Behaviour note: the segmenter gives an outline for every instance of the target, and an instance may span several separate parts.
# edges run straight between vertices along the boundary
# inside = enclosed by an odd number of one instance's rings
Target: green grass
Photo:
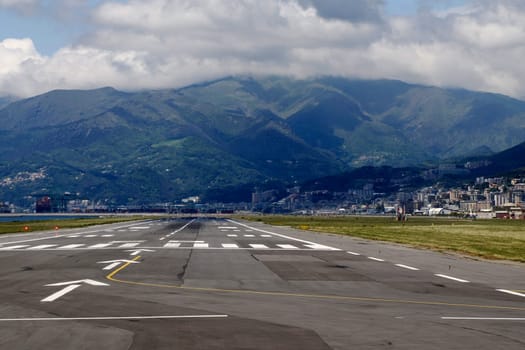
[[[36,221],[18,222],[0,222],[0,234],[10,233],[29,232],[50,230],[70,228],[79,228],[96,225],[109,224],[121,222],[133,221],[147,219],[147,217],[141,216],[122,216],[118,217],[97,217],[91,218],[71,219],[49,220]]]
[[[525,220],[480,220],[474,221],[458,219],[438,218],[425,218],[411,217],[408,221],[403,223],[394,221],[392,217],[314,217],[292,216],[263,216],[261,217],[243,217],[244,219],[260,221],[273,225],[288,226],[299,229],[319,232],[332,233],[368,239],[392,242],[440,251],[450,251],[468,255],[490,259],[509,260],[521,262],[525,262]]]

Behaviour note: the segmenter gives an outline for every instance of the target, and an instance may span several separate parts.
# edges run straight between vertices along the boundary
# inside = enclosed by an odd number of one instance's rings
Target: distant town
[[[525,219],[525,177],[477,177],[473,182],[449,188],[436,181],[434,185],[413,189],[410,185],[414,175],[389,179],[390,182],[398,186],[397,190],[389,193],[378,191],[378,185],[386,181],[381,178],[357,181],[361,184],[343,191],[331,191],[326,189],[304,190],[299,186],[290,187],[284,191],[275,189],[263,190],[255,189],[251,196],[251,202],[231,203],[202,203],[199,196],[192,196],[168,203],[112,206],[100,201],[81,199],[68,192],[60,194],[45,193],[26,197],[27,207],[20,207],[7,202],[0,202],[0,213],[122,213],[145,212],[168,213],[222,213],[247,212],[271,214],[320,215],[390,215],[405,220],[409,216],[451,216],[481,219]],[[453,169],[442,168],[424,171],[421,175],[427,179],[438,178],[445,173],[450,174]],[[22,174],[19,178],[4,180],[13,182],[25,180],[30,176],[32,181],[44,175],[38,173],[33,174]]]

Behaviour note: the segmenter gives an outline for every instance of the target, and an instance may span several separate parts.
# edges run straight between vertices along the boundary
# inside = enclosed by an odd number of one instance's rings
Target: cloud
[[[0,0],[0,8],[4,8],[13,9],[26,14],[31,12],[38,6],[39,2],[39,0]]]
[[[520,63],[525,54],[525,7],[521,1],[509,0],[497,1],[477,0],[460,7],[439,12],[421,11],[413,16],[386,17],[382,10],[383,2],[378,0],[343,1],[335,0],[237,0],[130,0],[126,1],[104,1],[91,12],[92,30],[76,43],[48,57],[38,53],[30,39],[17,40],[11,39],[0,42],[0,94],[27,96],[56,88],[92,88],[109,85],[125,90],[176,87],[228,75],[243,74],[281,74],[302,78],[325,74],[367,79],[390,78],[431,85],[460,87],[497,92],[519,97],[525,97],[525,69]],[[85,6],[82,0],[67,0],[73,6]]]

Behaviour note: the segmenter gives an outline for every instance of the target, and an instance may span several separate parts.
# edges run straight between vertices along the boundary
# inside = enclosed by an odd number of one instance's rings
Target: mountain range
[[[162,202],[197,194],[211,200],[246,200],[254,187],[264,188],[280,184],[295,184],[319,177],[342,173],[356,167],[389,165],[398,167],[436,164],[443,160],[482,156],[489,157],[525,141],[525,102],[501,95],[423,86],[388,80],[366,81],[329,77],[301,80],[279,77],[230,77],[177,89],[124,92],[107,87],[94,90],[57,90],[19,101],[0,99],[0,200],[14,201],[18,198],[37,193],[77,193],[82,197],[118,204]]]

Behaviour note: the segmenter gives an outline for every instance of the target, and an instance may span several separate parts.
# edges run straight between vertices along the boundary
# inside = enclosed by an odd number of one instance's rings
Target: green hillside
[[[413,85],[397,81],[363,81],[329,77],[306,80],[296,80],[279,77],[230,77],[183,88],[127,93],[108,88],[85,91],[55,91],[0,106],[0,200],[14,201],[29,194],[48,191],[77,193],[82,197],[118,204],[164,202],[191,195],[199,195],[216,199],[219,193],[249,192],[254,186],[283,186],[340,173],[364,165],[415,166],[451,157],[462,157],[503,151],[525,140],[525,102],[499,95]],[[231,198],[249,198],[249,195],[236,195]]]

